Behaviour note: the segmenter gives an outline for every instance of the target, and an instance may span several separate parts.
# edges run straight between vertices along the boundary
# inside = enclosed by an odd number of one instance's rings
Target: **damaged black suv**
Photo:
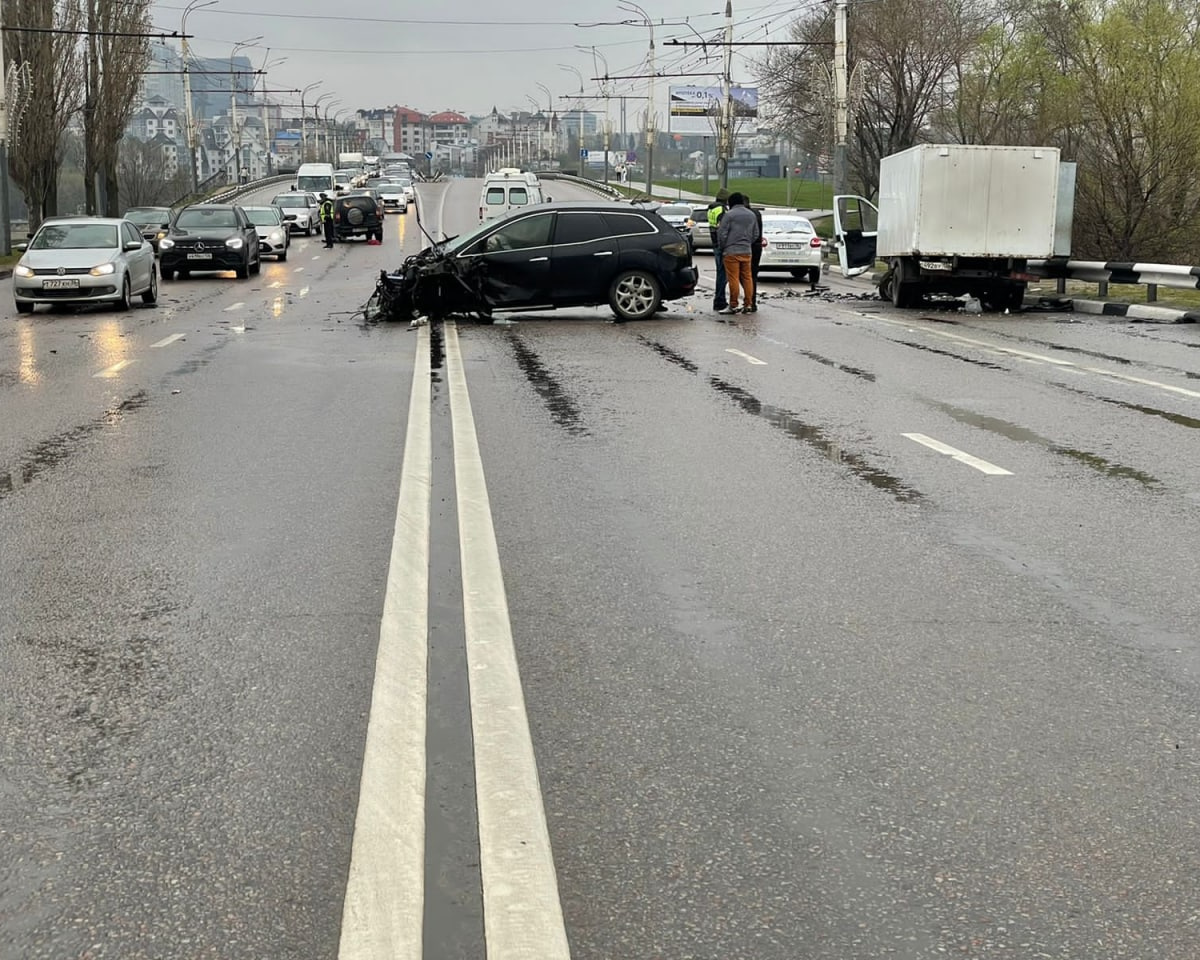
[[[469,233],[438,243],[407,259],[398,272],[382,273],[369,311],[387,319],[406,320],[468,314],[490,323],[493,311],[536,310],[608,304],[620,321],[650,318],[664,302],[693,294],[697,279],[689,244],[676,228],[651,211],[605,202],[536,205],[484,223]]]

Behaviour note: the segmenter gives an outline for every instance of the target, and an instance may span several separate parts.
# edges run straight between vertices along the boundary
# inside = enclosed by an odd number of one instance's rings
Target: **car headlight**
[[[174,246],[174,242],[170,238],[163,237],[160,241],[160,249],[168,249]]]
[[[270,232],[268,238],[272,243],[279,244],[283,244],[283,236],[282,231],[277,229]]]
[[[161,241],[166,235],[165,231],[158,231],[156,238]]]
[[[225,245],[229,248],[234,250],[241,249],[244,244],[244,240],[239,237],[234,237],[226,240]]]
[[[99,276],[110,275],[115,272],[115,265],[111,262],[106,262],[93,267],[89,272],[91,276]]]
[[[26,265],[18,264],[13,271],[15,276],[25,278],[29,278],[34,276],[34,271]]]

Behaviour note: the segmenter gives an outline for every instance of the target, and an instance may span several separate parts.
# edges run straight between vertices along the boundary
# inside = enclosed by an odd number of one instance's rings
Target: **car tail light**
[[[685,240],[680,240],[674,242],[663,244],[661,248],[663,252],[673,256],[683,257],[688,255],[688,246]]]
[[[768,248],[770,242],[764,237],[761,241],[761,246],[764,250]]]
[[[810,247],[819,248],[822,244],[822,239],[818,236],[814,236],[810,241]]]

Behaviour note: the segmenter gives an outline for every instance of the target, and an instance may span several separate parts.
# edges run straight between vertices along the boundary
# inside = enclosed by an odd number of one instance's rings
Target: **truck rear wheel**
[[[899,258],[892,263],[892,277],[890,281],[891,298],[894,306],[899,309],[904,309],[916,306],[920,303],[922,298],[920,281],[912,279],[912,270],[907,260],[903,258]]]

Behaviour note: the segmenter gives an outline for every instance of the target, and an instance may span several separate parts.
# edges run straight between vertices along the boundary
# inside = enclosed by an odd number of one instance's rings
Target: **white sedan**
[[[157,301],[158,283],[154,249],[132,222],[124,219],[89,217],[55,217],[44,222],[28,244],[18,244],[16,249],[24,252],[13,270],[13,293],[17,313],[31,313],[37,303],[54,304],[108,302],[123,310],[129,310],[133,294],[140,294],[144,303],[153,304]]]
[[[277,194],[270,203],[281,208],[290,230],[304,233],[308,237],[320,230],[319,215],[319,201],[315,194],[307,192],[293,191],[287,193]]]
[[[808,219],[791,213],[763,212],[763,246],[759,271],[787,270],[798,279],[807,279],[814,284],[820,280],[822,261],[822,241]]]

